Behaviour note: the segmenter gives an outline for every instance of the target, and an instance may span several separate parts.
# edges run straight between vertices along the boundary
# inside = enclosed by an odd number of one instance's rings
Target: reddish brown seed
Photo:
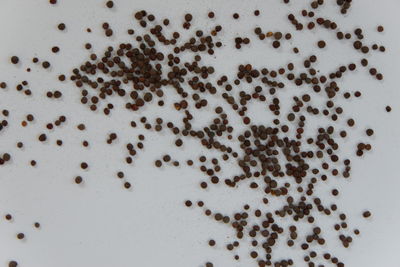
[[[380,25],[377,27],[377,31],[379,32],[383,32],[384,31],[384,27]]]
[[[12,220],[12,215],[10,214],[6,214],[5,217],[5,219],[9,221]]]
[[[49,0],[49,3],[54,5],[55,4],[57,3],[57,0]]]

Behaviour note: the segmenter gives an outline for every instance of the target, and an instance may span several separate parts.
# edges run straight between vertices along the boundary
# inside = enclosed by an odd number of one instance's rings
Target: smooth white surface
[[[358,63],[362,55],[355,53],[350,42],[340,44],[331,32],[319,28],[311,32],[296,32],[286,19],[288,13],[308,7],[308,1],[294,1],[289,7],[273,0],[253,1],[212,1],[154,0],[142,1],[114,0],[115,7],[111,10],[104,7],[105,1],[85,0],[59,0],[58,6],[50,6],[47,1],[2,0],[0,4],[0,81],[7,81],[8,90],[0,90],[0,109],[8,109],[10,126],[0,133],[0,153],[10,152],[14,158],[11,163],[0,167],[0,216],[10,212],[15,217],[12,223],[0,219],[0,266],[5,266],[10,259],[16,259],[22,267],[87,267],[130,266],[147,267],[162,266],[175,267],[200,266],[210,260],[216,266],[256,266],[246,255],[250,249],[244,241],[240,248],[241,261],[235,262],[225,246],[234,234],[232,229],[205,217],[201,208],[184,208],[184,200],[204,200],[209,208],[230,214],[247,202],[257,204],[261,195],[255,194],[244,186],[234,191],[221,185],[202,192],[197,184],[205,178],[198,170],[189,168],[182,164],[187,158],[195,158],[203,153],[195,142],[186,142],[182,149],[170,148],[174,138],[165,132],[161,135],[149,133],[140,127],[133,129],[129,126],[130,119],[137,121],[144,115],[151,119],[162,113],[164,118],[174,118],[177,113],[166,108],[145,109],[135,114],[116,108],[111,117],[93,113],[79,103],[80,92],[68,81],[61,86],[56,77],[61,73],[69,74],[72,66],[78,66],[90,53],[83,48],[86,42],[92,43],[97,53],[109,45],[110,39],[105,38],[100,24],[109,22],[116,35],[110,40],[114,43],[131,40],[125,31],[129,28],[140,30],[132,15],[135,11],[146,9],[158,18],[169,18],[176,27],[180,25],[186,12],[193,13],[194,24],[202,28],[214,25],[206,16],[212,9],[216,14],[216,23],[223,25],[223,40],[232,39],[223,50],[216,52],[216,57],[204,59],[214,65],[219,74],[235,73],[237,64],[249,62],[256,66],[278,67],[292,61],[299,62],[314,52],[320,59],[317,68],[325,72],[352,61]],[[355,0],[349,15],[342,17],[332,0],[321,14],[335,20],[346,31],[350,32],[362,25],[368,42],[379,40],[388,48],[386,53],[375,53],[367,59],[385,75],[385,82],[379,82],[369,76],[365,69],[359,68],[356,75],[348,75],[343,82],[350,92],[361,90],[362,98],[340,102],[345,111],[356,119],[357,124],[342,152],[354,156],[354,144],[360,141],[371,141],[374,150],[360,159],[352,159],[352,176],[351,180],[332,179],[326,192],[334,186],[340,189],[341,195],[336,201],[350,217],[348,223],[362,230],[359,236],[347,251],[338,244],[332,251],[349,267],[398,267],[400,228],[399,172],[400,128],[398,124],[400,113],[398,80],[399,76],[400,44],[398,25],[399,0]],[[291,32],[294,40],[284,43],[278,51],[256,39],[252,31],[257,24],[265,30]],[[145,148],[132,166],[124,164],[126,142],[136,142],[139,133],[146,134]],[[43,132],[46,123],[54,121],[60,115],[67,116],[67,123],[49,133],[49,142],[44,145],[36,141],[37,135]],[[152,162],[161,154],[168,153],[174,158],[181,160],[181,168],[166,167],[155,169]],[[238,51],[232,48],[234,36],[249,36],[252,40],[251,45]],[[29,98],[16,91],[15,84],[27,79],[34,96]],[[52,62],[52,70],[44,70],[30,62],[33,56]],[[62,100],[48,100],[44,95],[48,89],[57,89],[63,92]],[[126,191],[115,173],[122,169],[133,188]],[[38,119],[26,128],[22,128],[19,123],[30,112]],[[119,140],[111,146],[104,142],[111,131],[119,134]],[[326,40],[328,45],[323,54],[314,44],[320,39]],[[360,215],[366,207],[374,214],[370,220],[363,220]],[[17,66],[9,65],[9,57],[18,54],[21,63]],[[83,159],[90,164],[89,171],[82,172],[78,166]],[[374,138],[366,138],[364,131],[369,126],[375,130]],[[294,249],[279,252],[295,257],[303,254]],[[73,183],[75,175],[83,175],[84,183],[79,186]],[[65,33],[55,29],[60,21],[68,25]],[[295,91],[287,88],[280,96],[287,96],[288,102]],[[14,238],[17,232],[26,233],[26,240],[22,242]],[[84,122],[88,128],[85,132],[77,131],[75,126]],[[213,249],[206,244],[211,236],[218,242]],[[301,49],[300,55],[294,55],[290,50],[293,45]],[[25,145],[23,152],[15,148],[18,141],[23,141]],[[49,51],[55,44],[62,50],[56,55]],[[86,139],[92,144],[88,150],[79,144]],[[59,138],[64,141],[64,147],[58,147],[53,143]],[[379,24],[385,25],[385,33],[375,32]],[[38,231],[31,226],[37,220],[43,227]],[[34,169],[28,164],[33,158],[39,163]],[[231,18],[234,12],[240,13],[240,19],[235,21]],[[211,113],[204,112],[204,123],[210,120]],[[385,113],[385,105],[392,105],[392,113]],[[255,120],[264,123],[268,117],[258,116]],[[257,19],[253,15],[255,8],[262,13]],[[167,103],[172,103],[174,95],[170,92]],[[87,26],[93,29],[91,35],[86,32]],[[113,104],[123,104],[119,99],[114,99]],[[33,68],[31,73],[24,72],[27,67]],[[334,224],[332,220],[327,220],[328,225]]]

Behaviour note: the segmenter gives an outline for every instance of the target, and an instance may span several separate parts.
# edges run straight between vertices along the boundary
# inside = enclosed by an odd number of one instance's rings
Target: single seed
[[[18,64],[19,60],[20,59],[16,56],[12,56],[11,58],[11,62],[14,64]]]
[[[318,41],[318,47],[322,49],[322,47],[323,49],[326,45],[325,41],[321,40],[322,41]]]
[[[108,8],[112,8],[114,5],[113,1],[107,1],[106,5]]]

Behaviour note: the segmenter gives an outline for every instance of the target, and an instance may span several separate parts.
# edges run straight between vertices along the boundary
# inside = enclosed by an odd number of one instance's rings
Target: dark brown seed
[[[384,27],[380,25],[380,26],[377,27],[377,31],[379,32],[383,32],[384,31]]]
[[[354,126],[355,122],[353,119],[349,119],[347,122],[347,123],[350,127]]]
[[[125,188],[128,189],[132,186],[131,185],[129,182],[125,182],[124,185]]]
[[[74,177],[76,178],[74,179],[76,184],[78,184],[82,183],[83,180],[81,176],[76,176],[78,177]]]
[[[155,162],[155,166],[159,168],[160,167],[162,166],[162,162],[160,160],[156,160]]]
[[[215,241],[211,239],[210,241],[209,239],[209,246],[215,246],[216,242]]]
[[[391,110],[392,110],[390,106],[386,106],[386,108],[385,108],[387,112],[391,112]]]
[[[18,265],[19,264],[15,261],[13,260],[8,263],[8,267],[17,267]],[[55,0],[49,0],[52,1],[57,1]]]
[[[40,136],[39,134],[38,140],[42,142],[46,141],[47,137],[46,134],[41,134]]]
[[[18,233],[17,235],[17,239],[21,240],[25,238],[25,235],[22,233]]]
[[[108,8],[112,8],[114,5],[113,1],[107,1],[106,5]]]
[[[185,20],[188,22],[190,22],[192,19],[193,18],[191,14],[186,14],[185,16]]]
[[[54,5],[55,4],[57,3],[57,0],[49,0],[49,3]]]
[[[83,124],[79,124],[77,127],[78,129],[82,131],[86,129],[85,125]]]
[[[280,46],[280,42],[276,40],[273,42],[273,47],[275,48],[279,48]]]
[[[6,214],[5,217],[5,219],[9,221],[10,220],[12,220],[12,215],[8,214]]]
[[[46,69],[50,67],[50,63],[48,61],[44,61],[42,64],[42,67]]]
[[[14,64],[18,64],[19,60],[20,59],[16,56],[12,56],[11,58],[11,62]]]
[[[39,222],[35,222],[34,225],[35,228],[40,228],[40,223]]]
[[[192,206],[192,202],[190,200],[186,200],[188,201],[185,201],[185,205],[188,207]]]
[[[368,136],[372,136],[374,133],[375,132],[371,129],[367,129],[366,132],[366,133]]]
[[[59,25],[58,23],[58,28],[60,31],[64,31],[66,29],[66,25],[64,23],[60,23]]]
[[[363,217],[366,218],[370,217],[371,216],[371,212],[370,211],[367,211],[363,212]]]
[[[318,41],[317,46],[318,44],[318,47],[322,49],[322,47],[323,49],[326,45],[325,41],[321,40],[322,41]]]
[[[87,169],[88,168],[88,164],[86,162],[82,162],[80,165],[82,169]]]
[[[53,53],[58,53],[60,49],[58,48],[60,47],[55,46],[53,47],[51,48],[53,49],[51,49]]]

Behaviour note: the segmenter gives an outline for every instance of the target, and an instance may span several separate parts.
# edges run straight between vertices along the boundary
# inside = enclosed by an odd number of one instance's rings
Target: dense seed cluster
[[[343,31],[340,24],[319,16],[317,11],[325,5],[324,0],[310,1],[310,10],[297,10],[286,17],[297,32],[310,31],[318,26],[332,32],[335,38],[352,44],[357,60],[346,62],[326,74],[319,70],[317,54],[304,55],[301,65],[290,61],[277,68],[253,66],[250,62],[237,64],[234,75],[220,73],[218,69],[203,62],[204,58],[218,55],[218,51],[233,41],[222,38],[223,25],[215,24],[207,28],[190,31],[196,19],[189,13],[183,15],[181,29],[191,36],[186,37],[176,29],[170,30],[170,19],[158,20],[155,15],[143,10],[134,13],[133,17],[145,34],[136,33],[134,29],[127,29],[128,34],[134,36],[133,41],[110,46],[100,54],[91,53],[86,61],[73,68],[69,79],[80,91],[82,104],[94,112],[100,111],[109,117],[115,109],[122,108],[138,114],[151,105],[166,106],[166,90],[173,90],[176,96],[172,105],[167,107],[181,113],[181,122],[165,117],[150,118],[141,115],[140,120],[129,122],[132,129],[142,124],[144,131],[167,132],[174,136],[173,146],[185,148],[186,140],[196,140],[203,151],[210,150],[217,156],[209,157],[205,152],[196,159],[180,162],[169,154],[157,155],[153,163],[156,168],[186,166],[198,169],[204,178],[198,185],[200,191],[219,184],[233,191],[239,186],[247,186],[252,190],[264,194],[256,208],[244,203],[233,214],[224,214],[222,205],[218,211],[209,209],[204,201],[183,200],[184,205],[190,209],[199,208],[210,218],[231,228],[236,235],[224,246],[233,253],[233,260],[241,259],[236,252],[240,244],[246,243],[249,249],[248,256],[254,260],[256,266],[300,266],[288,254],[283,259],[277,248],[280,243],[304,251],[304,262],[309,266],[345,265],[332,252],[319,254],[317,247],[329,247],[333,240],[324,239],[327,231],[337,231],[337,238],[344,248],[349,247],[360,231],[351,227],[347,221],[348,215],[340,212],[340,207],[330,201],[319,188],[329,180],[336,178],[349,179],[351,171],[351,159],[372,150],[372,145],[365,140],[356,142],[354,155],[346,155],[339,151],[350,131],[354,131],[356,120],[346,113],[341,103],[353,95],[340,85],[342,78],[360,67],[379,81],[384,77],[366,58],[357,59],[378,50],[384,52],[385,46],[363,44],[365,34],[360,27],[351,33]],[[292,37],[291,32],[267,31],[258,27],[248,30],[248,37],[235,37],[233,44],[238,49],[257,41],[268,43],[273,49],[283,49]],[[136,142],[127,142],[124,162],[130,165],[145,147],[146,134],[138,134]],[[255,103],[263,105],[272,120],[256,124],[258,114],[249,112]],[[282,92],[286,88],[305,88],[291,97],[289,108],[281,103]],[[212,110],[212,119],[204,126],[196,122],[201,110]],[[116,177],[122,181],[123,188],[134,191],[134,186],[126,180],[129,174],[116,170]],[[46,123],[45,130],[51,130],[65,122],[67,118],[61,114],[56,121]],[[341,13],[346,14],[351,6],[352,0],[336,0]],[[115,35],[108,22],[102,22],[101,27],[106,38]],[[110,145],[120,139],[118,132],[110,132],[104,141]],[[83,159],[77,168],[84,173],[91,170],[90,164]],[[47,99],[62,98],[61,91],[53,90],[46,93]],[[335,226],[318,225],[320,217],[330,217]],[[38,142],[44,143],[52,141],[44,131],[36,136]],[[16,89],[30,95],[27,81],[22,81]],[[318,40],[315,45],[323,52],[329,48],[326,40]],[[20,124],[25,128],[36,119],[31,113]],[[11,155],[5,152],[0,158],[0,166],[10,161]],[[84,178],[80,175],[72,177],[72,183],[84,185]],[[333,186],[329,191],[332,196],[339,197],[341,192]],[[366,138],[374,135],[374,129],[364,128]],[[114,1],[106,1],[105,8],[115,9]],[[42,61],[41,66],[47,70],[52,66],[49,61]],[[86,131],[85,123],[76,125],[76,131]],[[209,21],[214,22],[216,10],[207,14]],[[369,210],[360,213],[365,219],[373,216]],[[236,166],[237,172],[234,176],[224,173]],[[10,60],[12,64],[19,64],[19,58],[13,55]],[[218,243],[210,237],[208,245],[213,248]],[[231,18],[241,21],[240,13],[233,13]],[[5,118],[0,125],[0,131],[9,124]],[[289,47],[295,54],[302,53],[298,47]],[[61,23],[56,27],[63,32],[66,28],[66,24]],[[82,140],[82,147],[91,147],[88,140]],[[271,209],[270,202],[279,203],[279,208]],[[61,47],[53,46],[51,52],[58,53]],[[92,50],[92,44],[86,43],[83,49]],[[26,239],[23,233],[17,233],[17,239]],[[59,75],[59,81],[67,80],[66,75]],[[64,141],[57,139],[55,145],[62,146]],[[321,122],[314,130],[309,124]],[[254,10],[255,18],[261,14],[261,10]],[[9,112],[3,109],[2,116],[8,117]],[[212,262],[204,262],[205,267],[213,266]],[[377,26],[377,32],[383,32],[383,26]],[[33,168],[38,163],[33,159],[30,163]],[[356,91],[354,97],[359,98],[362,92]],[[8,266],[17,266],[17,262],[11,261]],[[302,226],[302,222],[310,224],[311,228]],[[8,214],[4,218],[10,221],[13,217]],[[211,99],[220,99],[215,106]],[[18,142],[17,147],[22,148],[25,144]],[[0,87],[4,89],[8,86],[1,82]],[[36,222],[33,227],[40,228],[40,224]],[[34,58],[33,62],[38,63],[40,59]],[[390,112],[391,108],[387,106],[385,111]]]

